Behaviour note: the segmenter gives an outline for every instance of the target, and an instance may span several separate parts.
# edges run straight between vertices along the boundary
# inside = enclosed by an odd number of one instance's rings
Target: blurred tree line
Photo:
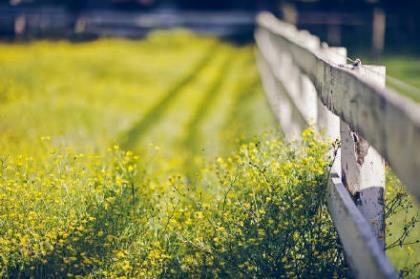
[[[245,10],[251,10],[270,9],[274,7],[278,1],[276,0],[202,0],[198,1],[192,0],[0,0],[0,4],[4,4],[14,6],[58,6],[65,7],[73,11],[76,11],[86,9],[109,8],[131,9],[135,8],[140,10],[145,9],[150,9],[160,7],[167,7],[183,9],[200,10],[230,10],[234,9]]]
[[[285,4],[293,6],[296,12],[296,20],[295,24],[302,28],[308,29],[333,45],[339,45],[354,46],[359,49],[371,43],[374,27],[375,9],[380,10],[378,14],[383,17],[383,28],[379,24],[379,29],[385,29],[382,36],[378,36],[379,46],[384,45],[388,48],[392,47],[395,51],[406,47],[419,53],[420,35],[420,0],[0,0],[0,8],[4,8],[3,13],[11,13],[9,8],[20,10],[42,7],[53,7],[60,8],[63,12],[72,14],[76,17],[86,11],[100,10],[151,11],[166,9],[174,11],[196,10],[207,11],[243,11],[254,12],[264,10],[270,11],[285,19],[281,9]]]
[[[284,2],[300,4],[321,9],[339,9],[356,10],[365,8],[373,5],[382,7],[388,10],[406,11],[412,13],[420,11],[420,1],[414,0],[321,0],[199,0],[201,1],[193,0],[0,0],[0,4],[16,6],[16,5],[39,6],[51,5],[54,6],[64,6],[69,9],[76,10],[87,8],[131,8],[135,7],[140,9],[144,9],[162,6],[169,6],[184,9],[242,9],[246,10],[267,9],[276,9]]]

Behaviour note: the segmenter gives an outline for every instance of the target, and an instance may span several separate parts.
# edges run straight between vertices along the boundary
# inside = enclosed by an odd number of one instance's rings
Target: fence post
[[[14,27],[15,36],[18,38],[20,38],[24,35],[25,31],[27,28],[27,19],[25,14],[23,13],[15,18]]]
[[[318,107],[317,103],[319,99],[318,98],[316,89],[309,77],[298,67],[295,61],[293,61],[294,65],[298,70],[299,82],[299,90],[297,98],[300,102],[299,103],[301,109],[304,113],[308,125],[315,125],[317,124]],[[299,32],[297,39],[301,41],[305,44],[307,48],[315,51],[319,50],[321,45],[319,37],[314,36],[307,31],[303,30]]]
[[[376,57],[378,57],[382,52],[384,47],[386,22],[386,18],[385,13],[383,9],[375,8],[373,12],[372,29],[372,54]]]
[[[298,12],[294,4],[288,3],[284,3],[280,6],[284,21],[290,24],[297,25],[298,21]]]
[[[325,139],[330,140],[340,139],[340,118],[333,113],[321,102],[320,98],[317,98],[317,125],[320,132],[324,135]],[[322,49],[323,53],[327,59],[333,61],[334,64],[346,64],[347,53],[347,49],[343,47],[329,47],[325,43]]]
[[[340,140],[340,118],[333,113],[321,102],[320,98],[317,98],[317,124],[318,130],[323,136],[326,140],[331,142],[337,139]],[[347,49],[343,47],[329,47],[325,43],[322,50],[325,52],[325,56],[336,64],[346,64],[347,53]],[[337,152],[334,164],[335,165],[334,170],[338,172],[337,174],[341,176],[341,150],[337,150]],[[331,152],[330,156],[335,156]]]
[[[282,67],[277,67],[278,74],[282,74],[287,66],[289,66],[291,62],[290,57],[283,51],[274,49],[269,33],[264,30],[259,30],[256,34],[257,43],[260,49],[257,52],[257,65],[261,74],[261,77],[268,101],[273,111],[281,126],[286,138],[291,139],[296,139],[300,134],[300,125],[295,121],[293,121],[296,117],[293,106],[287,96],[288,92],[286,92],[287,88],[285,87],[277,80],[270,63],[276,62],[280,59],[284,62],[279,64]],[[290,77],[290,73],[286,72],[286,76]]]
[[[384,160],[379,154],[358,132],[351,129],[345,122],[341,121],[340,125],[341,143],[341,154],[342,176],[343,183],[351,194],[357,207],[371,226],[378,240],[381,247],[385,247],[384,197],[385,183],[385,167]],[[379,66],[360,66],[354,68],[362,78],[370,81],[381,87],[385,87],[385,67]]]

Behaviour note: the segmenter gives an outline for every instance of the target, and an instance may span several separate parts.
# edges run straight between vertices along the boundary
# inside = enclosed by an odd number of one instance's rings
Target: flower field
[[[311,130],[305,131],[302,141],[287,144],[282,141],[260,85],[252,47],[238,47],[209,38],[198,37],[184,31],[154,33],[141,41],[106,39],[86,43],[46,42],[0,45],[0,277],[5,278],[239,278],[350,277],[338,239],[324,202],[325,187],[330,159],[325,157],[329,145],[319,141]],[[405,210],[408,202],[402,202],[395,207]]]

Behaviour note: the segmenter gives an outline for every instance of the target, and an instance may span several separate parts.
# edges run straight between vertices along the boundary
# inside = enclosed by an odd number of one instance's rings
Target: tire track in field
[[[246,131],[248,128],[249,122],[245,122],[244,119],[246,119],[246,105],[255,97],[258,92],[259,85],[260,85],[258,77],[256,77],[251,80],[247,82],[240,86],[239,92],[236,96],[232,104],[232,108],[227,116],[224,124],[222,130],[226,144],[231,146],[226,146],[224,152],[230,152],[231,148],[235,146],[235,140],[241,140],[242,136],[240,131]]]
[[[255,59],[254,55],[251,55],[245,60],[243,68],[251,70],[243,74],[247,81],[240,84],[233,100],[231,108],[226,117],[225,122],[221,130],[221,136],[224,140],[225,144],[224,153],[229,153],[244,141],[248,141],[253,136],[257,136],[249,131],[259,131],[258,127],[262,125],[271,123],[261,123],[260,121],[265,119],[267,116],[263,116],[265,113],[271,115],[272,111],[258,111],[260,110],[251,111],[250,108],[258,106],[261,102],[262,97],[266,101],[266,97],[260,96],[262,87],[259,75],[255,63]]]
[[[253,137],[258,135],[259,133],[267,131],[265,127],[275,127],[278,132],[282,135],[281,130],[275,120],[274,115],[262,91],[261,83],[258,74],[242,86],[233,103],[232,108],[225,122],[223,129],[226,133],[224,138],[227,146],[226,151],[230,152],[233,151],[227,147],[237,148],[238,144],[249,141]],[[263,111],[257,109],[257,107],[263,105]]]
[[[119,142],[124,149],[130,149],[138,142],[155,123],[159,121],[170,104],[182,91],[186,86],[199,76],[200,72],[208,65],[215,52],[216,52],[218,47],[215,43],[210,48],[188,74],[173,84],[168,90],[164,97],[159,100],[141,119],[132,125],[133,126],[121,136]]]
[[[244,84],[239,91],[240,92],[235,98],[232,106],[232,110],[230,111],[229,115],[226,120],[224,129],[229,129],[229,126],[233,123],[235,123],[238,119],[242,118],[240,116],[244,106],[252,97],[254,97],[257,92],[257,90],[259,86],[259,82],[258,78],[256,78]]]
[[[217,96],[221,93],[221,89],[231,68],[232,61],[235,60],[228,54],[224,62],[220,65],[220,70],[213,83],[208,89],[204,95],[201,101],[197,107],[190,121],[187,125],[187,134],[183,141],[184,148],[187,152],[187,157],[184,163],[184,168],[186,172],[186,175],[189,181],[192,181],[193,179],[196,168],[194,161],[194,157],[200,150],[200,133],[199,129],[204,120],[208,117],[208,113],[212,107]]]

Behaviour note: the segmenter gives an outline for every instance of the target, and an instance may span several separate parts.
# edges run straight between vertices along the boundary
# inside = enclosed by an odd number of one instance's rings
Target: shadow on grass
[[[187,151],[189,155],[186,160],[184,168],[186,171],[187,178],[192,182],[195,171],[195,167],[193,160],[194,155],[198,153],[200,148],[200,134],[199,129],[202,123],[208,115],[209,112],[217,96],[221,93],[221,89],[226,77],[228,73],[231,68],[230,66],[233,59],[230,57],[226,57],[220,68],[220,70],[218,74],[214,80],[212,85],[208,89],[193,115],[190,121],[187,125],[187,129],[188,133],[183,141],[184,147]]]
[[[240,129],[247,128],[240,125],[246,123],[241,123],[240,119],[246,119],[245,115],[244,108],[252,99],[256,95],[259,84],[259,80],[256,78],[241,86],[240,93],[236,97],[233,103],[232,108],[227,118],[226,118],[224,130],[231,132],[237,132],[232,137],[236,138],[240,136]]]
[[[146,134],[147,130],[151,128],[162,116],[164,112],[171,103],[182,91],[182,89],[196,78],[209,62],[213,56],[217,48],[215,44],[210,47],[210,48],[205,54],[186,76],[183,77],[168,89],[168,90],[164,97],[158,102],[146,113],[144,117],[134,124],[128,131],[124,133],[119,142],[124,149],[132,149],[137,142]]]

